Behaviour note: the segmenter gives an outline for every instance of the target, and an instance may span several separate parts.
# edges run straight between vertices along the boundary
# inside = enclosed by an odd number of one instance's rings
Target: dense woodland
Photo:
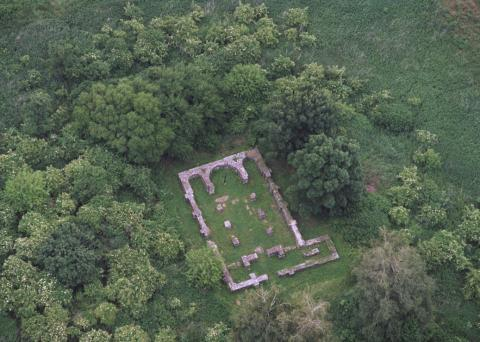
[[[477,171],[453,169],[451,160],[473,157],[476,152],[453,157],[442,139],[455,140],[421,113],[429,111],[429,94],[405,92],[383,64],[377,71],[386,75],[384,84],[360,71],[363,56],[354,57],[358,65],[346,62],[347,49],[337,61],[325,51],[333,51],[331,28],[348,24],[316,20],[324,2],[304,1],[197,1],[139,1],[0,0],[0,341],[460,341],[475,341],[480,334],[480,202]],[[229,293],[222,282],[221,262],[205,245],[183,199],[176,172],[222,155],[257,145],[271,166],[294,214],[312,230],[329,229],[343,261],[329,265],[327,276],[306,274],[238,294]],[[418,6],[407,0],[406,9],[417,13],[423,24],[407,32],[432,32],[476,54],[477,44],[434,0]],[[325,4],[325,15],[333,15],[334,9],[353,17],[365,14],[350,8],[350,1],[339,1],[337,5]],[[373,12],[395,17],[396,5],[375,2]],[[478,66],[466,88],[478,86]],[[472,169],[475,160],[458,163]],[[442,104],[439,94],[431,98]],[[431,58],[426,63],[442,63]]]

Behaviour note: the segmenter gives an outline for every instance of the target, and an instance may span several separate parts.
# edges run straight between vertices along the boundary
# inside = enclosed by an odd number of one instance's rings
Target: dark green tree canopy
[[[298,209],[303,212],[320,213],[326,212],[331,213],[344,211],[353,205],[359,198],[363,190],[362,175],[358,158],[358,144],[344,137],[330,138],[323,134],[311,135],[304,147],[289,156],[289,162],[296,170],[294,178],[294,184],[288,189],[298,197]]]
[[[275,81],[270,100],[265,109],[265,117],[259,121],[259,141],[265,150],[274,152],[283,157],[301,148],[308,140],[310,135],[323,133],[331,136],[336,133],[340,123],[351,109],[347,102],[354,90],[343,77],[343,69],[330,68],[326,70],[322,65],[310,64],[297,76],[290,76],[278,79]]]
[[[100,269],[98,266],[99,256],[96,250],[97,248],[94,235],[89,231],[87,227],[80,227],[72,223],[63,223],[39,249],[36,259],[43,269],[53,275],[64,285],[71,288],[86,284],[99,277],[100,273]]]
[[[80,133],[89,140],[103,143],[115,152],[136,163],[145,163],[158,161],[167,153],[177,157],[184,157],[192,152],[194,142],[203,141],[207,146],[212,139],[209,134],[214,136],[222,126],[223,118],[223,104],[212,76],[196,65],[178,65],[173,68],[156,67],[146,70],[146,77],[125,78],[114,84],[97,83],[91,86],[89,90],[80,94],[73,112],[75,125]]]
[[[174,135],[173,131],[161,111],[159,99],[153,95],[148,82],[138,79],[129,80],[124,78],[116,84],[108,85],[100,83],[94,84],[88,91],[81,94],[78,99],[73,113],[75,122],[83,136],[93,141],[105,143],[109,148],[133,161],[139,162],[154,161],[160,158],[168,147]]]

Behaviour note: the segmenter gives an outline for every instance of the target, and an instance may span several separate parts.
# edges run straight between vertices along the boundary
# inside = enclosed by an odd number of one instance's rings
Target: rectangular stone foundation
[[[300,271],[317,266],[339,258],[338,254],[333,244],[328,235],[322,236],[305,241],[300,232],[296,220],[294,220],[288,208],[288,204],[283,199],[278,187],[273,180],[271,176],[271,172],[260,153],[257,148],[251,150],[234,154],[219,160],[196,167],[179,173],[178,175],[185,194],[185,198],[192,208],[192,214],[199,224],[201,234],[205,237],[209,237],[210,233],[210,229],[205,221],[202,212],[196,202],[193,189],[190,184],[190,179],[197,177],[201,178],[205,186],[207,192],[211,195],[215,193],[215,187],[210,179],[210,175],[212,171],[218,168],[231,168],[238,174],[243,183],[247,183],[249,178],[248,174],[243,165],[244,160],[248,158],[254,161],[257,167],[267,184],[279,212],[295,238],[296,246],[282,248],[280,245],[281,251],[270,249],[271,255],[276,255],[281,258],[289,251],[311,246],[324,242],[326,243],[332,255],[320,259],[310,260],[290,268],[283,269],[277,272],[278,276],[293,275]],[[257,286],[261,283],[268,280],[268,275],[264,274],[258,276],[254,273],[250,273],[250,278],[241,282],[237,283],[233,280],[227,266],[223,265],[224,280],[232,292],[253,286]],[[221,259],[217,246],[212,240],[207,241],[207,243]],[[248,265],[257,258],[250,260],[246,260]],[[305,258],[316,254],[309,255],[304,253]]]

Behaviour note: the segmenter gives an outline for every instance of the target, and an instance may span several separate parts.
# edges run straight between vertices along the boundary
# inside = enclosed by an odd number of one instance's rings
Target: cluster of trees
[[[44,169],[35,169],[27,160],[40,160],[42,150],[14,149],[2,147],[2,188],[0,204],[2,224],[0,230],[1,241],[0,258],[3,264],[0,276],[0,307],[20,321],[24,339],[58,341],[66,340],[68,336],[88,340],[87,335],[110,335],[119,315],[126,315],[134,320],[145,314],[146,304],[165,283],[165,277],[159,269],[180,259],[186,247],[174,229],[175,223],[159,202],[155,201],[157,191],[148,169],[129,165],[111,153],[101,148],[88,148],[76,158],[59,167],[49,166]],[[18,146],[27,145],[32,138],[22,135],[2,135],[7,146],[13,140],[20,142]],[[84,309],[77,313],[71,309],[78,297],[82,298]],[[120,201],[117,197],[122,192],[129,193],[129,199]],[[123,327],[115,336],[122,335]],[[47,146],[48,150],[57,147]]]
[[[204,8],[195,5],[188,14],[145,19],[139,7],[126,2],[123,18],[106,23],[98,32],[68,33],[50,42],[47,56],[21,55],[18,65],[18,113],[10,130],[2,133],[0,144],[0,308],[18,322],[20,339],[40,341],[110,341],[187,340],[224,341],[235,335],[242,340],[249,340],[247,316],[239,314],[236,330],[231,331],[228,320],[195,325],[197,308],[190,298],[162,297],[168,280],[166,269],[174,265],[185,273],[184,279],[193,288],[208,289],[220,284],[222,263],[209,248],[189,249],[176,231],[177,220],[164,207],[159,185],[153,181],[150,166],[165,158],[186,159],[198,150],[215,148],[226,135],[241,134],[284,150],[298,170],[298,183],[311,176],[311,182],[325,182],[305,199],[313,204],[320,198],[321,208],[345,207],[358,196],[355,183],[360,181],[355,144],[343,137],[337,137],[341,121],[353,111],[353,97],[360,94],[356,83],[343,76],[345,70],[301,63],[302,51],[315,44],[316,37],[308,32],[307,8],[288,9],[274,21],[265,5],[240,4],[234,11],[221,18],[211,17],[206,20]],[[286,302],[275,309],[278,320],[274,325],[292,339],[311,339],[328,334],[329,326],[315,323],[325,315],[325,305],[317,306],[309,297],[307,305]],[[20,16],[39,9],[24,2],[0,6],[0,16],[14,12]],[[325,170],[325,179],[314,179],[319,170]],[[268,329],[263,339],[279,334]],[[255,302],[247,297],[246,311]],[[326,160],[309,161],[312,154]],[[268,316],[258,321],[268,325]],[[269,126],[270,132],[260,129]],[[263,316],[265,308],[258,308]],[[303,192],[301,185],[295,191]]]
[[[21,116],[17,126],[25,133],[39,137],[56,136],[63,140],[74,137],[88,144],[100,144],[132,163],[148,165],[167,157],[186,160],[195,150],[216,148],[226,135],[244,134],[250,142],[257,142],[264,151],[288,161],[297,170],[296,185],[291,187],[292,196],[298,196],[298,210],[303,213],[337,213],[345,211],[358,201],[362,188],[356,142],[349,140],[342,124],[354,115],[371,112],[380,99],[366,93],[362,82],[347,77],[344,68],[302,63],[302,51],[316,44],[316,37],[309,32],[308,8],[295,8],[287,10],[274,20],[265,5],[240,4],[233,12],[222,18],[205,18],[206,14],[202,7],[196,6],[186,15],[155,17],[146,21],[139,7],[127,2],[122,19],[105,24],[98,33],[86,33],[51,42],[45,62],[51,72],[46,75],[31,68],[30,55],[22,56],[25,78],[19,99]],[[325,138],[313,138],[317,135],[325,135]],[[312,191],[304,192],[305,187],[310,187]],[[316,163],[306,162],[316,158]]]
[[[440,156],[433,148],[439,138],[433,133],[423,130],[416,130],[415,135],[419,148],[412,154],[413,165],[404,168],[398,175],[398,183],[387,190],[386,196],[379,194],[368,194],[376,199],[377,207],[383,211],[388,221],[382,220],[383,228],[375,227],[380,238],[362,256],[358,266],[354,269],[355,287],[333,304],[333,318],[337,334],[345,340],[401,341],[412,340],[418,341],[429,340],[447,341],[455,338],[442,325],[440,307],[445,301],[442,297],[450,295],[452,291],[463,292],[464,299],[478,302],[480,285],[478,260],[480,228],[480,210],[453,192],[447,192],[436,183],[435,176],[441,164]],[[443,273],[452,274],[464,281],[463,289],[451,289],[448,284],[436,283],[434,279]],[[455,300],[461,301],[461,296]]]

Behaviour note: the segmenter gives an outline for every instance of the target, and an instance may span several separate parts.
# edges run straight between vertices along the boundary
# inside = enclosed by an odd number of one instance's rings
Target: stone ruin
[[[279,258],[283,258],[285,256],[285,252],[282,245],[278,245],[276,246],[275,246],[266,250],[267,256],[269,256],[270,257],[275,255],[279,257]]]
[[[280,245],[267,249],[267,255],[282,257],[291,250],[311,246],[325,242],[331,252],[329,256],[317,259],[310,259],[305,262],[290,268],[283,269],[277,272],[277,276],[293,275],[300,271],[336,260],[339,256],[330,238],[326,235],[305,241],[298,228],[297,221],[293,219],[287,204],[283,199],[278,187],[271,177],[271,171],[267,166],[257,148],[251,150],[238,153],[210,163],[181,172],[178,175],[185,194],[185,198],[189,203],[192,209],[192,217],[198,221],[201,234],[205,237],[210,236],[210,229],[206,223],[202,213],[196,202],[193,190],[189,180],[198,177],[203,181],[206,191],[212,196],[215,192],[215,187],[210,178],[211,172],[219,168],[232,168],[237,174],[245,185],[249,179],[248,174],[243,164],[245,159],[252,159],[266,182],[275,202],[279,212],[295,238],[296,246],[284,247]],[[253,286],[257,286],[262,282],[268,280],[268,275],[264,274],[259,276],[254,273],[250,274],[248,279],[239,283],[234,282],[228,269],[224,264],[223,271],[225,281],[232,292]],[[318,247],[304,253],[305,258],[317,255]],[[215,250],[218,256],[221,256],[214,241],[208,240],[208,245]],[[217,210],[222,213],[226,204],[217,202]],[[261,220],[265,220],[265,212],[260,209],[257,213]],[[237,247],[240,243],[237,237],[232,236],[232,244]],[[249,197],[251,201],[256,200],[256,194],[252,193]],[[242,262],[245,266],[244,258],[249,256],[242,256]],[[248,261],[249,265],[253,259]],[[258,257],[258,253],[254,253]]]
[[[316,259],[310,259],[304,262],[299,264],[292,267],[283,269],[277,272],[277,276],[292,276],[298,272],[314,267],[319,266],[332,261],[339,259],[339,256],[335,247],[332,241],[328,235],[324,235],[317,238],[311,239],[306,241],[306,245],[310,246],[318,244],[325,242],[329,250],[330,254],[324,257]],[[319,254],[319,248],[315,248],[303,254],[306,257],[308,257]]]
[[[254,273],[249,273],[249,279],[241,282],[237,284],[233,279],[229,270],[225,263],[222,263],[223,278],[229,288],[232,292],[238,291],[253,286],[257,287],[260,283],[268,280],[268,275],[265,274],[258,276]],[[221,259],[221,256],[218,250],[218,246],[212,241],[208,239],[207,245],[214,251],[215,255]]]
[[[265,220],[266,219],[266,215],[265,211],[260,208],[257,211],[258,218],[261,220]]]
[[[239,241],[238,237],[237,237],[234,235],[232,235],[231,238],[232,245],[235,247],[238,247],[240,245],[240,241]]]
[[[232,225],[230,221],[229,220],[225,220],[227,221],[224,221],[224,227],[227,229],[231,229],[232,227]]]
[[[242,263],[244,267],[249,267],[253,261],[257,260],[258,258],[258,257],[257,253],[253,253],[251,254],[242,256],[241,259]]]
[[[313,248],[313,249],[307,252],[306,252],[302,254],[306,257],[309,257],[319,254],[320,252],[319,248]]]

